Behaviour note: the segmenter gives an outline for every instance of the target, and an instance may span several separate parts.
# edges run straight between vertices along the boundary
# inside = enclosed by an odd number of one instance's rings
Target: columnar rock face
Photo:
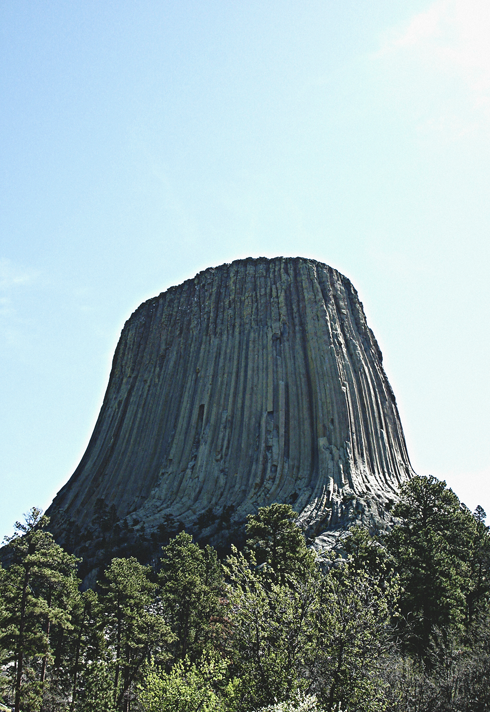
[[[232,521],[243,521],[248,513],[273,502],[290,502],[312,537],[357,518],[369,522],[384,520],[387,502],[395,498],[398,485],[413,474],[394,397],[382,366],[381,354],[352,283],[333,268],[306,258],[258,258],[237,261],[210,269],[142,304],[125,324],[117,349],[104,402],[92,437],[78,469],[56,497],[51,510],[62,508],[81,527],[92,519],[97,498],[114,505],[120,518],[131,514],[152,530],[169,514],[191,527],[204,512],[233,512]]]

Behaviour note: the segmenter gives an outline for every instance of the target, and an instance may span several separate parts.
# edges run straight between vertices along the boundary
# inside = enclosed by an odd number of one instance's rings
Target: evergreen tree
[[[102,669],[107,669],[107,663],[110,657],[104,632],[105,623],[99,598],[95,591],[89,589],[81,593],[72,611],[72,629],[60,640],[61,654],[67,674],[67,682],[68,688],[66,694],[67,699],[71,697],[70,710],[84,709],[95,686],[100,688],[101,681],[107,678],[107,671],[102,675]],[[113,689],[110,684],[111,702]]]
[[[163,548],[162,567],[159,577],[162,600],[168,620],[175,635],[175,641],[172,648],[174,658],[183,660],[187,657],[194,662],[201,654],[212,636],[214,623],[220,620],[223,609],[223,572],[215,551],[210,545],[202,549],[192,541],[192,536],[182,531]]]
[[[105,635],[112,652],[114,672],[113,687],[113,698],[115,707],[125,712],[129,709],[131,686],[140,679],[143,663],[153,655],[166,658],[166,648],[172,638],[170,630],[159,610],[155,598],[157,585],[150,581],[150,569],[140,564],[135,558],[123,559],[114,558],[105,573],[103,581],[98,583],[104,592],[101,599]]]
[[[341,538],[338,547],[348,557],[350,570],[366,573],[371,581],[382,584],[393,583],[395,562],[381,538],[372,535],[364,526],[351,526],[346,535]]]
[[[473,540],[468,544],[471,551],[469,559],[470,573],[472,583],[472,587],[467,598],[468,610],[468,624],[471,625],[476,617],[480,614],[484,614],[488,607],[490,600],[490,528],[485,524],[486,514],[482,507],[478,506],[473,515],[475,522],[475,527],[473,533]]]
[[[47,676],[47,667],[53,662],[53,650],[51,641],[53,629],[65,630],[71,628],[71,608],[77,589],[76,566],[78,561],[56,544],[51,534],[45,530],[50,520],[34,507],[27,516],[24,524],[17,521],[15,534],[7,540],[13,560],[2,580],[3,624],[0,634],[0,646],[4,651],[6,665],[13,680],[15,712],[19,712],[22,704],[23,712],[36,711],[41,707]]]
[[[296,522],[297,515],[290,505],[275,503],[267,507],[261,507],[256,515],[248,515],[246,529],[247,535],[246,550],[253,553],[256,563],[264,569],[264,573],[269,573],[274,579],[284,582],[289,574],[306,574],[314,564],[314,555],[307,548],[304,535]]]
[[[465,618],[468,598],[473,588],[470,562],[476,531],[476,523],[470,512],[460,502],[455,494],[442,482],[433,477],[416,476],[401,488],[400,498],[394,509],[394,514],[400,520],[387,537],[387,544],[395,559],[401,585],[400,607],[405,621],[405,641],[409,650],[428,660],[429,643],[435,630],[462,629]]]

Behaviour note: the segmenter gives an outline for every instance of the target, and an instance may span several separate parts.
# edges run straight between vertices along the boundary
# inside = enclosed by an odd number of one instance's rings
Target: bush
[[[176,662],[169,673],[159,670],[153,666],[147,672],[139,697],[139,701],[145,712],[196,712],[224,712],[224,707],[221,700],[212,688],[210,678],[214,677],[212,670],[204,670],[186,660]]]
[[[295,699],[285,702],[278,703],[261,709],[259,712],[322,712],[322,707],[321,709],[315,695],[311,696],[309,695],[299,694]]]

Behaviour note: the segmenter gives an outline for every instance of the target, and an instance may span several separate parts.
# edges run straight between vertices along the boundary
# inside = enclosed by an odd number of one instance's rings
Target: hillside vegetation
[[[490,709],[490,580],[490,536],[481,507],[472,514],[444,484],[434,478],[414,477],[403,487],[393,511],[395,524],[389,533],[376,534],[357,525],[340,537],[337,549],[319,555],[310,550],[290,505],[274,504],[248,516],[245,546],[220,560],[212,546],[201,546],[182,530],[161,548],[161,558],[152,565],[141,563],[136,557],[114,558],[100,573],[94,590],[79,591],[79,560],[61,548],[47,529],[50,520],[34,507],[8,542],[7,566],[0,569],[0,691],[4,705],[19,712],[250,712],[260,710],[273,712],[481,712]]]

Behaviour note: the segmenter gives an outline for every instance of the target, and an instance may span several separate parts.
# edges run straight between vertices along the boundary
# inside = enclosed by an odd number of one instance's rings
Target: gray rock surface
[[[355,519],[382,526],[389,517],[386,507],[395,497],[399,485],[413,474],[392,389],[383,370],[381,354],[352,283],[335,269],[308,258],[244,259],[210,269],[142,304],[126,322],[114,357],[108,388],[92,438],[77,470],[56,497],[50,511],[62,509],[81,527],[90,522],[98,497],[117,508],[118,516],[138,518],[150,532],[170,514],[191,528],[207,512],[232,512],[231,521],[243,521],[248,513],[273,502],[291,502],[308,534],[328,543],[332,531]]]

